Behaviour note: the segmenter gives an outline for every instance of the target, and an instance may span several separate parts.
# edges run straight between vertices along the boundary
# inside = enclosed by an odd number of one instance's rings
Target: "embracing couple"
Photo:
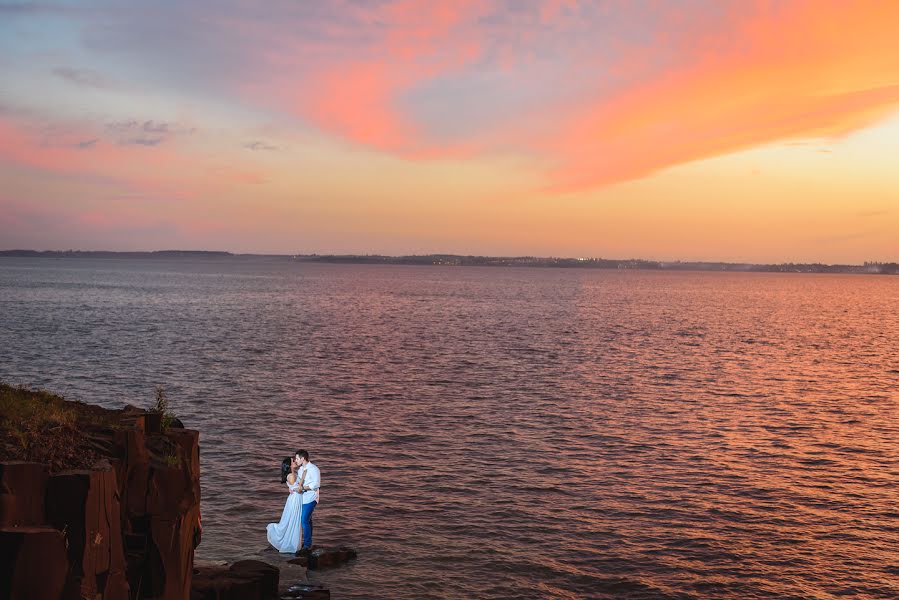
[[[310,550],[312,543],[312,514],[319,500],[320,476],[320,469],[309,461],[309,453],[304,450],[297,450],[294,457],[283,459],[281,469],[281,482],[288,487],[288,497],[279,523],[271,523],[267,525],[267,541],[280,552],[301,554]],[[302,532],[302,546],[299,545]]]

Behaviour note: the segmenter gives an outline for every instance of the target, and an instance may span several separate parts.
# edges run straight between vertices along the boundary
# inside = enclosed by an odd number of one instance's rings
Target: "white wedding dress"
[[[298,550],[301,539],[301,521],[302,493],[295,493],[303,482],[299,479],[293,484],[287,484],[289,492],[279,523],[270,523],[266,526],[268,542],[281,553],[294,553]]]

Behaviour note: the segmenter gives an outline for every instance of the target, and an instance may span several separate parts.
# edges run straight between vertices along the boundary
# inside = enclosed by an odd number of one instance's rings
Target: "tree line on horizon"
[[[309,262],[362,264],[391,264],[449,266],[519,266],[540,267],[660,270],[689,270],[747,272],[824,273],[899,274],[899,262],[866,261],[861,265],[814,263],[738,263],[703,261],[659,261],[644,259],[567,258],[525,256],[513,257],[443,254],[392,256],[374,254],[356,255],[312,254],[282,255],[252,254],[237,254],[225,251],[184,250],[134,251],[105,251],[85,250],[45,251],[13,249],[0,251],[0,257],[79,258],[187,259],[192,258],[219,259],[265,258]]]

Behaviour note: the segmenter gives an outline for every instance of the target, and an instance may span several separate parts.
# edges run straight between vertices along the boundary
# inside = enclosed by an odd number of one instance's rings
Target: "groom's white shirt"
[[[310,490],[304,491],[302,495],[302,503],[307,504],[315,500],[316,492],[315,492],[320,486],[320,471],[318,467],[312,463],[308,463],[305,467],[306,471],[305,479],[303,481],[303,488],[313,488]]]

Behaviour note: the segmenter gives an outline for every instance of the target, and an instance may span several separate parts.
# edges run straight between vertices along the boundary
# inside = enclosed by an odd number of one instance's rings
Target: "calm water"
[[[280,459],[297,447],[308,448],[323,474],[322,503],[315,512],[316,544],[354,544],[361,557],[350,567],[311,575],[331,586],[334,598],[898,598],[899,587],[899,277],[637,272],[165,261],[0,259],[0,377],[103,405],[151,404],[155,384],[165,385],[178,416],[201,432],[204,535],[199,557],[233,559],[265,548],[265,523],[278,519],[286,496],[276,477]]]

